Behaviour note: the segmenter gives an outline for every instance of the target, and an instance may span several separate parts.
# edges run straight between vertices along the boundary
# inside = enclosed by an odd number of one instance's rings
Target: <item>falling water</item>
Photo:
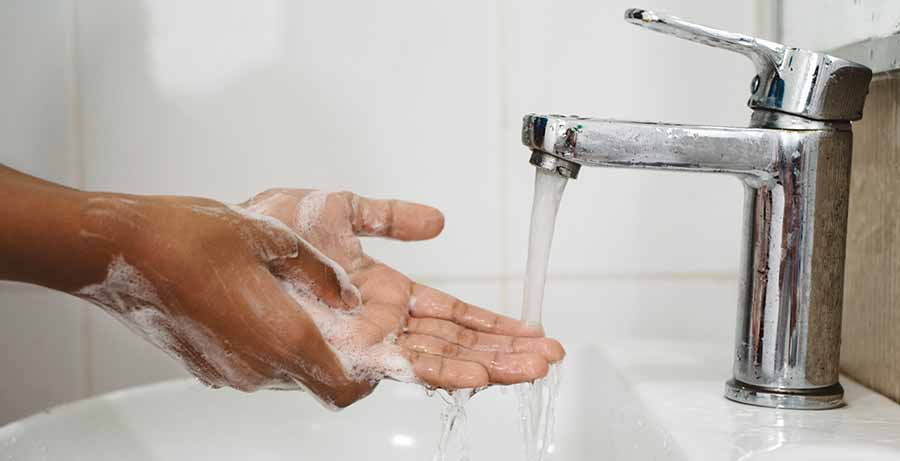
[[[445,403],[445,407],[441,414],[442,428],[440,437],[433,461],[469,461],[466,428],[467,416],[465,406],[474,394],[474,389],[461,389],[449,392],[442,390],[436,391]]]
[[[555,406],[558,394],[561,375],[559,363],[551,366],[547,376],[532,383],[525,383],[514,386],[521,423],[525,461],[536,461],[549,460],[555,449],[553,442],[555,415]]]
[[[531,324],[541,324],[541,313],[550,251],[558,209],[567,182],[567,178],[538,167],[536,172],[527,261],[523,303],[521,320]],[[555,404],[558,393],[560,377],[559,364],[552,366],[547,376],[532,383],[517,384],[515,391],[519,406],[526,461],[541,461],[549,458],[554,450],[552,442],[553,434]]]
[[[542,168],[536,168],[535,184],[531,220],[523,303],[521,319],[527,323],[540,324],[546,275],[558,208],[567,183],[567,178]]]
[[[532,213],[522,316],[522,320],[531,324],[541,324],[541,311],[549,256],[558,208],[567,182],[567,178],[537,167]],[[555,403],[557,399],[560,379],[560,364],[552,365],[547,376],[531,383],[525,383],[514,386],[520,414],[526,461],[546,461],[554,451],[553,438]],[[435,391],[444,401],[445,407],[441,414],[442,430],[433,461],[469,461],[465,427],[467,418],[465,406],[475,393],[470,388],[449,392],[439,390]]]

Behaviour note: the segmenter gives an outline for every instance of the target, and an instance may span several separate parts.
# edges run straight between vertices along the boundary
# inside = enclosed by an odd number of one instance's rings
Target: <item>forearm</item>
[[[19,172],[0,164],[0,234],[0,279],[30,283],[69,292],[102,279],[110,256],[82,236],[83,209],[91,194],[42,180]]]

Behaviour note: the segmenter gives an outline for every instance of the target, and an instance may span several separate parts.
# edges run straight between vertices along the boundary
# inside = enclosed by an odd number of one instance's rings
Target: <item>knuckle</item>
[[[457,331],[456,338],[456,342],[460,345],[467,348],[472,348],[476,344],[477,340],[477,334],[473,331],[460,327]]]
[[[461,320],[467,316],[469,310],[469,306],[465,303],[457,299],[458,300],[454,300],[451,310],[452,318],[455,320]]]
[[[460,347],[455,344],[447,342],[441,346],[441,355],[447,357],[457,357],[460,353]]]

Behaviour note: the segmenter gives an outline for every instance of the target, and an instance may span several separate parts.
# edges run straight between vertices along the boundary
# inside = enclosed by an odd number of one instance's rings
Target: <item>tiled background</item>
[[[633,0],[496,1],[342,1],[10,0],[0,13],[0,161],[36,175],[79,187],[140,193],[193,194],[237,202],[274,185],[349,190],[373,196],[402,198],[437,205],[448,217],[443,237],[423,243],[366,242],[371,253],[414,276],[466,299],[515,315],[520,301],[533,173],[518,139],[521,115],[528,112],[555,112],[642,120],[741,125],[750,117],[744,104],[753,70],[746,58],[641,30],[620,19]],[[569,186],[560,212],[545,310],[548,331],[558,336],[623,334],[668,335],[689,317],[698,334],[731,336],[742,194],[738,181],[728,177],[591,169]],[[72,298],[22,285],[0,284],[0,424],[57,403],[126,386],[184,375],[178,366],[100,312]],[[729,30],[753,33],[755,7],[751,2],[652,0],[645,5]],[[599,321],[578,322],[580,311]]]

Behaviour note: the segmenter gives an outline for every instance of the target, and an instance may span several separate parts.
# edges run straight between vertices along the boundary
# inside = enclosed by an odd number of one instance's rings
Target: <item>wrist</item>
[[[0,229],[0,279],[30,283],[66,292],[72,292],[103,279],[110,258],[108,245],[91,238],[86,226],[89,219],[87,215],[93,201],[110,194],[88,192],[61,186],[22,174],[15,173],[0,175],[0,194],[8,197],[3,208]]]

